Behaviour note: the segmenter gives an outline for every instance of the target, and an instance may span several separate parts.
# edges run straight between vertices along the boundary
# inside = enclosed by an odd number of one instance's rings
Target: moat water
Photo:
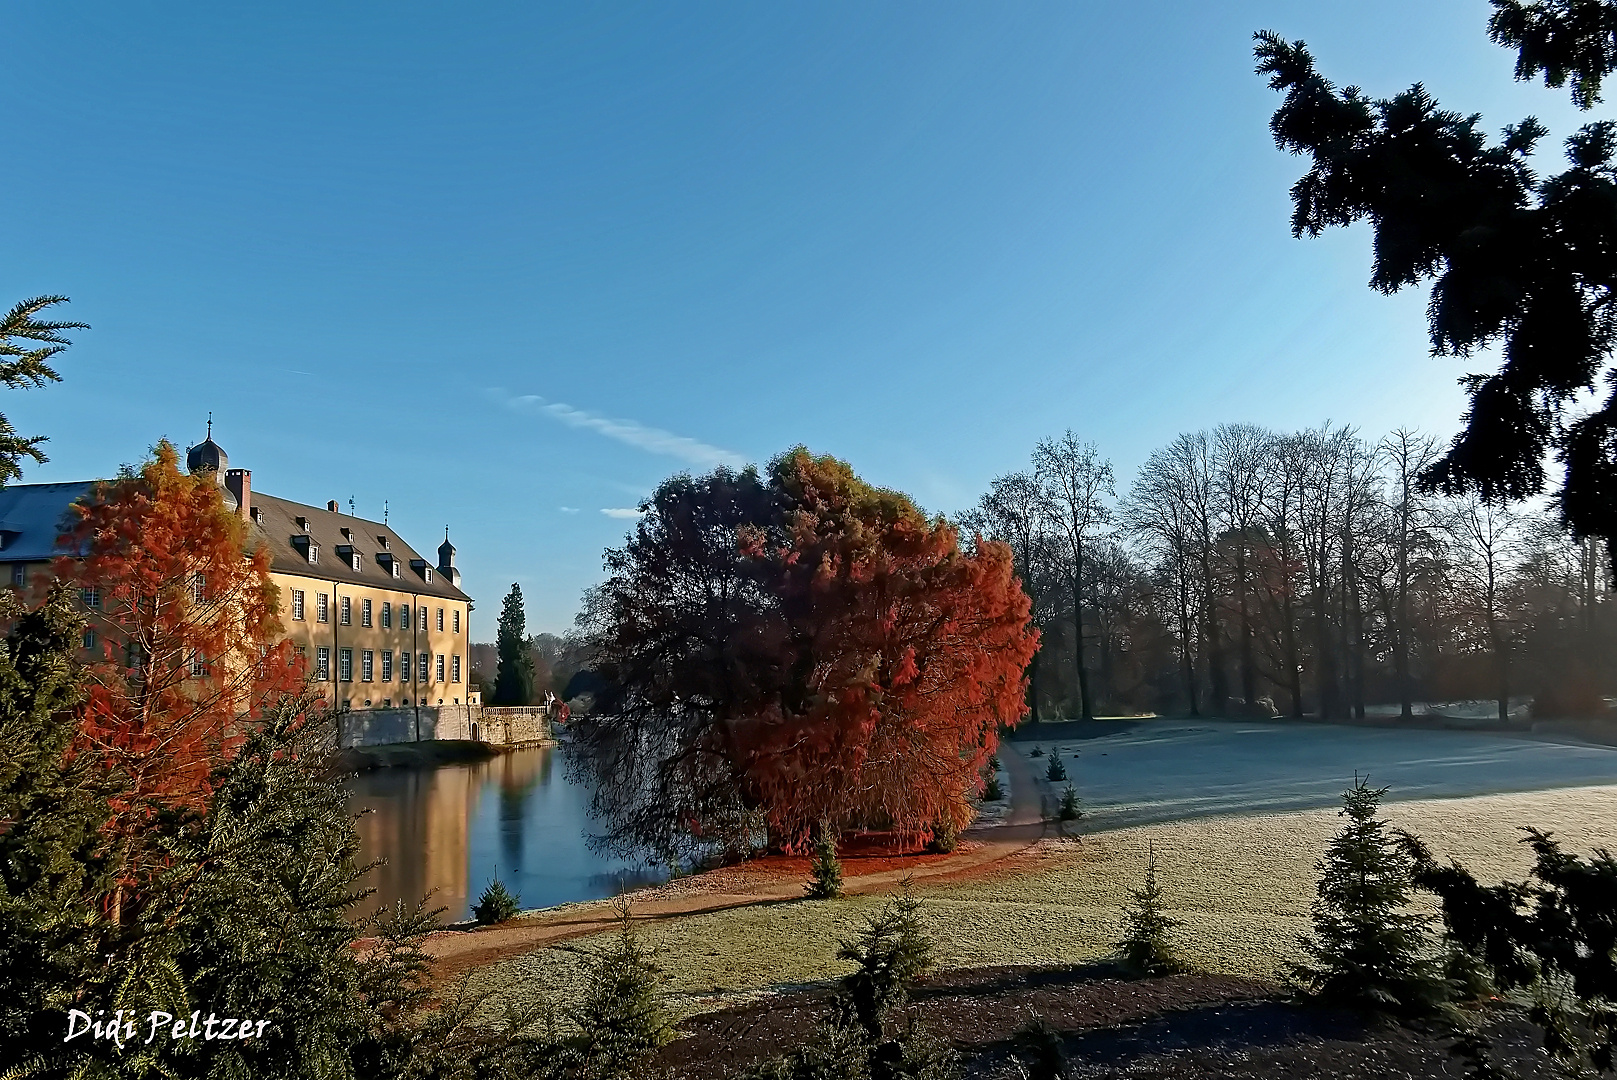
[[[371,871],[365,882],[378,891],[359,909],[367,912],[402,899],[410,905],[431,894],[428,907],[444,907],[446,923],[469,919],[472,906],[496,873],[526,909],[606,897],[662,878],[651,868],[598,854],[590,848],[589,789],[569,781],[556,748],[525,748],[482,762],[425,769],[390,768],[363,773],[349,779],[350,808],[368,811],[357,822],[364,860],[385,859],[385,864]]]

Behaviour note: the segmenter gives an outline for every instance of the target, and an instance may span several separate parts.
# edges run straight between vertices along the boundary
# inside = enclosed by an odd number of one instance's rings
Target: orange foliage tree
[[[608,690],[592,716],[573,723],[577,760],[597,787],[596,805],[618,847],[673,851],[710,842],[744,845],[745,834],[763,828],[773,846],[800,850],[817,827],[889,829],[916,839],[969,823],[970,801],[1001,725],[1015,725],[1026,711],[1024,671],[1038,642],[1008,548],[986,540],[963,552],[953,526],[927,517],[903,494],[870,487],[843,462],[797,449],[773,461],[766,481],[753,470],[672,479],[657,490],[626,547],[607,553],[608,580],[592,596],[586,615]]]
[[[280,636],[277,590],[269,579],[269,552],[250,548],[246,524],[226,507],[212,473],[188,474],[180,469],[176,450],[165,440],[146,464],[98,487],[75,507],[58,545],[67,552],[56,561],[56,575],[79,586],[98,645],[87,667],[88,688],[78,748],[117,774],[121,789],[115,828],[131,843],[153,816],[164,809],[201,809],[210,791],[210,774],[243,740],[243,725],[302,685],[303,667]]]

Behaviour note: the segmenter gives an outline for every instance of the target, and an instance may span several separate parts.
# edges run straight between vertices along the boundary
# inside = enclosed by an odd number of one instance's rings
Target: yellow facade
[[[470,602],[441,596],[272,571],[271,578],[281,593],[281,618],[287,639],[306,656],[311,679],[336,706],[356,709],[430,705],[459,705],[468,703]]]

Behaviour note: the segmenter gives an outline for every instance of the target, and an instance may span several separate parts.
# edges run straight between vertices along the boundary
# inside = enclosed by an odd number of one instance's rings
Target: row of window
[[[460,683],[462,675],[462,657],[457,654],[448,656],[421,652],[414,657],[417,667],[417,682],[445,682],[447,658],[449,682]],[[354,682],[354,648],[338,648],[338,682]],[[322,646],[315,649],[314,679],[328,682],[331,677],[330,666],[331,648]],[[360,682],[376,681],[377,650],[360,649]],[[394,654],[392,650],[380,650],[380,682],[392,682],[394,674]],[[402,650],[398,655],[398,674],[400,682],[410,682],[412,669],[412,653]]]
[[[306,620],[306,596],[304,590],[293,589],[291,606],[292,618],[299,621]],[[322,591],[316,594],[316,622],[328,622],[330,618],[330,596]],[[352,625],[352,597],[344,596],[339,598],[339,625]],[[373,627],[373,600],[362,597],[360,607],[360,626]],[[407,604],[400,604],[397,609],[399,630],[412,630],[412,607]],[[394,616],[394,604],[383,600],[380,607],[380,627],[392,628]],[[429,628],[429,608],[421,605],[415,626],[423,631]],[[458,634],[461,630],[461,611],[454,608],[450,613],[452,617],[452,632]],[[445,609],[439,606],[436,610],[436,630],[445,630]]]
[[[314,543],[306,537],[294,536],[293,541],[310,565],[319,565],[320,546]],[[347,545],[339,545],[338,550],[339,554],[354,572],[364,572],[363,554]],[[402,563],[397,557],[384,551],[375,557],[378,563],[394,578],[400,578],[402,574]],[[425,582],[431,583],[433,579],[433,569],[421,562],[414,563]]]

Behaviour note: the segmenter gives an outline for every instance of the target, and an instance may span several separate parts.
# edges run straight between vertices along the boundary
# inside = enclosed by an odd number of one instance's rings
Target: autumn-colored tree
[[[165,809],[200,809],[206,804],[212,770],[241,743],[245,724],[301,686],[303,666],[280,635],[277,590],[268,578],[269,552],[251,549],[245,524],[225,506],[213,473],[187,474],[180,469],[176,450],[165,440],[146,464],[98,487],[76,507],[61,539],[55,573],[79,586],[98,648],[87,667],[87,691],[79,739],[81,747],[120,777],[122,791],[115,809],[115,827],[125,842],[126,876],[131,882],[143,874],[135,840],[153,815]]]
[[[1037,642],[1007,546],[986,540],[966,555],[952,526],[926,517],[906,496],[867,485],[843,462],[797,449],[774,460],[766,480],[753,470],[676,477],[657,489],[625,547],[607,553],[608,580],[590,597],[585,617],[610,687],[592,716],[574,725],[577,763],[597,785],[596,810],[606,817],[614,846],[669,851],[710,842],[740,844],[761,826],[775,847],[801,849],[821,822],[832,828],[879,827],[920,838],[969,823],[971,793],[1004,725],[1016,724],[1025,711],[1025,669]]]
[[[968,801],[996,744],[999,724],[1014,725],[1025,711],[1023,674],[1037,642],[1028,625],[1029,602],[1015,578],[1009,546],[985,542],[972,557],[962,552],[953,525],[928,518],[906,495],[869,486],[835,458],[814,456],[799,448],[773,462],[770,485],[785,495],[787,543],[774,552],[760,552],[778,568],[777,588],[789,634],[789,693],[737,724],[750,787],[774,834],[791,847],[806,843],[816,822],[894,829],[914,836],[969,825],[973,811]],[[755,552],[761,538],[755,533],[743,538]]]

